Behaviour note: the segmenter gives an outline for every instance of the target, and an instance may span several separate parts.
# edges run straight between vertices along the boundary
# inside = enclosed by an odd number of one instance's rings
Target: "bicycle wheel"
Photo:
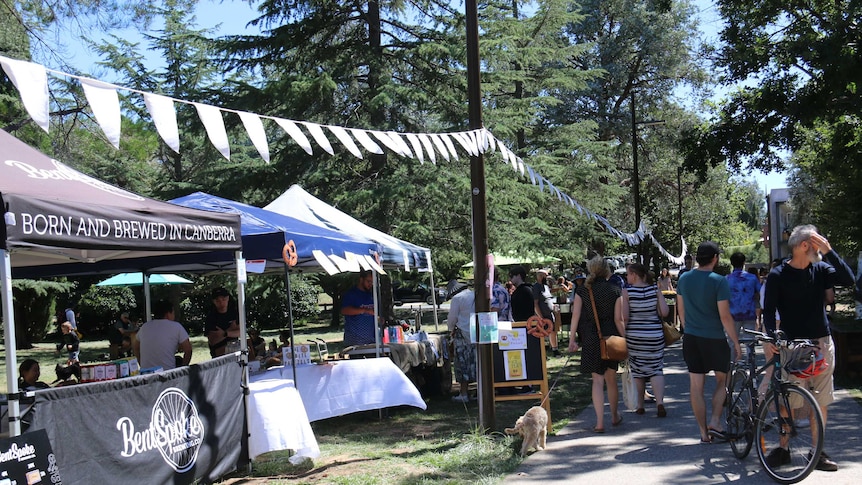
[[[726,431],[729,436],[729,441],[733,454],[739,459],[744,459],[750,452],[754,438],[753,434],[752,419],[753,405],[750,386],[747,385],[747,373],[742,369],[737,367],[730,376],[727,387],[728,393],[725,408]]]
[[[823,421],[820,409],[810,392],[794,384],[782,384],[779,391],[770,391],[759,411],[755,427],[758,456],[765,471],[777,482],[788,484],[796,483],[806,478],[815,468],[823,446]],[[797,420],[810,417],[810,429],[797,426]],[[809,416],[794,416],[794,411],[805,407],[811,411]]]

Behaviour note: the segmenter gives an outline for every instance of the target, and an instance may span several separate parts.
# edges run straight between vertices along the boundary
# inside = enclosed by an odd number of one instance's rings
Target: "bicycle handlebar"
[[[782,347],[788,347],[794,344],[799,345],[806,345],[817,346],[809,339],[788,339],[783,331],[777,329],[774,333],[774,336],[771,336],[766,333],[748,329],[742,329],[743,332],[755,335],[756,339],[755,340],[759,342],[768,342],[773,343],[777,346]]]

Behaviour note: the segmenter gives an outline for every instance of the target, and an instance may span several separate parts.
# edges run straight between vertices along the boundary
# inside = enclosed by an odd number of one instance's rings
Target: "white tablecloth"
[[[291,449],[297,453],[289,460],[295,464],[306,457],[315,459],[320,453],[318,444],[313,434],[307,414],[301,398],[291,379],[282,379],[279,371],[269,372],[249,378],[249,425],[250,429],[249,452],[251,460],[265,452]]]
[[[427,407],[416,387],[389,358],[371,358],[335,361],[322,365],[297,366],[297,388],[307,411],[309,421],[313,422],[318,420],[365,410],[370,410],[403,405],[409,405],[425,410]],[[292,368],[284,367],[281,374],[285,378],[293,378]]]

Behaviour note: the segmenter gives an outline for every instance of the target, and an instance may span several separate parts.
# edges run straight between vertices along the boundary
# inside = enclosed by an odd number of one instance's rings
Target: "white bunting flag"
[[[25,61],[12,59],[0,56],[0,63],[7,75],[18,90],[25,108],[31,117],[45,132],[49,132],[49,95],[46,69],[41,65]]]
[[[198,103],[192,103],[196,109],[199,117],[203,124],[210,140],[214,147],[228,160],[230,160],[230,150],[229,143],[225,128],[224,121],[222,117],[221,110],[214,106]]]
[[[496,139],[495,138],[488,130],[484,129],[482,130],[487,141],[487,143],[489,147],[489,151],[493,152],[496,149],[495,144]]]
[[[250,139],[266,163],[270,163],[270,154],[266,134],[260,117],[256,114],[245,112],[238,112],[239,116],[243,124]]]
[[[331,145],[329,141],[326,137],[320,125],[312,123],[303,122],[303,124],[312,136],[317,144],[327,152],[331,155],[335,155]]]
[[[314,154],[309,140],[294,122],[286,119],[276,118],[275,121],[304,151],[310,155]]]
[[[474,148],[469,141],[469,139],[463,132],[457,132],[452,134],[452,135],[470,156],[476,156],[477,154]]]
[[[372,140],[368,134],[365,130],[354,129],[350,129],[350,132],[354,137],[368,152],[379,155],[384,153],[380,146]]]
[[[404,154],[400,144],[389,136],[389,134],[373,130],[369,132],[378,140],[382,143],[390,150],[396,154],[404,156]]]
[[[423,153],[422,144],[419,139],[415,134],[409,133],[406,136],[410,142],[412,146],[413,150],[421,164],[424,163],[424,158]]]
[[[451,155],[452,159],[456,160],[460,157],[457,152],[449,134],[443,134],[439,135],[444,142]]]
[[[144,98],[145,104],[156,127],[158,133],[166,144],[177,153],[179,153],[179,134],[174,103],[171,98],[150,93],[144,93]]]
[[[430,161],[434,164],[436,164],[436,157],[430,137],[426,134],[419,134],[417,135],[423,146],[428,155]]]
[[[414,155],[409,145],[399,133],[392,131],[385,132],[396,144],[400,146],[402,151],[401,153],[405,156],[410,158],[414,158]]]
[[[86,78],[81,78],[81,83],[84,93],[98,123],[109,141],[115,148],[119,149],[119,145],[121,130],[121,116],[119,100],[116,90],[117,86]]]
[[[358,158],[362,159],[363,155],[353,140],[350,136],[345,129],[337,126],[326,126],[336,137],[352,154]]]
[[[443,156],[446,161],[450,161],[448,149],[438,133],[429,135],[429,136],[433,142],[437,149]]]

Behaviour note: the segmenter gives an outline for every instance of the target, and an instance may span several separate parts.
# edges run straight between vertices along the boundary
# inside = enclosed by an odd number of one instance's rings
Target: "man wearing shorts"
[[[720,423],[726,392],[725,383],[730,364],[730,349],[727,339],[732,343],[736,355],[741,355],[736,326],[730,311],[730,290],[727,280],[712,271],[719,259],[720,250],[717,244],[707,240],[698,247],[696,257],[698,267],[687,272],[680,278],[677,287],[678,297],[678,315],[685,331],[683,339],[683,354],[690,376],[690,402],[700,430],[701,443],[710,443],[713,438],[726,439]],[[711,371],[715,371],[716,387],[712,397],[712,412],[707,426],[707,411],[704,393],[705,377]]]
[[[824,430],[827,422],[827,407],[833,400],[834,347],[824,303],[824,298],[828,290],[832,290],[835,284],[854,286],[853,272],[833,249],[826,238],[819,234],[813,224],[794,227],[788,241],[792,256],[773,269],[767,278],[762,316],[764,326],[770,334],[776,330],[776,310],[781,315],[780,328],[789,339],[809,339],[819,346],[828,367],[817,376],[805,379],[789,376],[788,378],[811,390],[822,411]],[[790,453],[785,449],[780,447],[771,451],[767,459],[772,460],[775,466],[790,462]],[[837,471],[838,465],[823,451],[816,468],[825,471]],[[764,352],[775,352],[774,346],[769,346]],[[812,442],[816,442],[815,431],[812,426]],[[821,261],[825,257],[828,263]]]

